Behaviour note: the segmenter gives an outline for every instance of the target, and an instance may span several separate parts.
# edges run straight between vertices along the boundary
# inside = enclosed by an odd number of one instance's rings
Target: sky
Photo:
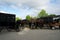
[[[47,10],[45,11],[49,14],[55,14],[60,15],[60,0],[0,0],[0,12],[8,13],[12,14],[16,14],[16,16],[21,18],[24,19],[25,19],[27,14],[28,15],[35,17],[33,16],[37,16],[37,15],[42,9]]]

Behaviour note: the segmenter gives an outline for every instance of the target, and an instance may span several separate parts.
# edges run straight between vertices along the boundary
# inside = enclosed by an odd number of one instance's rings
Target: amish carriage
[[[2,29],[8,29],[6,30],[11,31],[11,29],[13,29],[17,31],[19,31],[19,27],[17,25],[17,21],[15,21],[15,15],[13,14],[1,13],[0,14],[0,31],[1,33]]]
[[[28,23],[29,22],[25,19],[21,20],[21,27],[22,29],[25,28]]]
[[[36,19],[30,19],[29,22],[29,28],[34,29],[36,28]]]
[[[50,28],[53,29],[59,28],[60,30],[60,15],[56,15],[58,16],[54,16],[52,17],[53,21],[49,23]]]
[[[39,18],[37,19],[36,20],[36,24],[35,28],[40,28],[41,29],[43,27],[44,21],[43,19]]]
[[[40,20],[38,24],[40,24],[37,26],[41,25],[40,28],[45,27],[49,27],[47,28],[54,29],[59,28],[60,30],[60,15],[56,15],[58,16],[52,16],[42,17],[38,20]],[[42,20],[41,21],[41,19],[42,19]]]
[[[27,27],[24,25],[29,25],[29,28],[32,28],[30,29],[35,28],[35,29],[40,28],[41,29],[45,27],[48,28],[53,29],[60,28],[60,15],[56,15],[58,16],[51,16],[43,17],[35,19],[28,20],[24,19],[25,20],[20,20],[20,23],[22,28]]]
[[[29,27],[30,29],[34,28],[36,24],[35,25],[36,21],[35,19],[28,20],[24,19],[22,20],[21,21],[21,26],[22,28]]]

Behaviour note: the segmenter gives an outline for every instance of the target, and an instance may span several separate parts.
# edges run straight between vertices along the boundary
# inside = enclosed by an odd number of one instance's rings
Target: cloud
[[[55,3],[57,4],[54,3],[52,3],[49,5],[48,6],[46,10],[47,12],[51,14],[55,14],[60,15],[60,7],[59,9],[60,5],[60,4]]]
[[[13,5],[10,5],[11,8],[16,9],[17,9],[17,6]]]
[[[4,13],[11,14],[15,14],[17,13],[12,13],[5,11],[0,11],[0,13]]]
[[[1,13],[7,13],[9,12],[1,11],[0,12]]]
[[[19,15],[24,18],[26,15],[31,15],[31,16],[35,15],[36,16],[38,12],[42,9],[45,9],[49,14],[53,13],[58,14],[60,13],[60,7],[59,9],[60,5],[60,0],[0,0],[0,5],[5,5],[13,9],[15,10],[13,11],[17,10],[16,13],[19,17]]]
[[[44,6],[48,4],[49,4],[50,0],[2,0],[2,2],[6,3],[10,3],[14,4],[18,7],[24,7],[22,6],[26,5],[32,8],[36,8]]]

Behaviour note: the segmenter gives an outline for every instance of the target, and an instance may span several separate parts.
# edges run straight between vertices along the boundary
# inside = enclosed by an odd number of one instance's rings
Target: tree
[[[34,17],[30,17],[33,19],[37,19],[37,17],[35,15]]]
[[[46,11],[42,9],[40,13],[39,11],[38,18],[48,16],[48,12],[47,14]]]
[[[56,14],[51,14],[48,16],[56,16]]]
[[[19,20],[21,20],[21,18],[17,17],[16,16],[16,21]]]
[[[31,18],[30,15],[27,15],[26,18],[28,20],[32,19]]]

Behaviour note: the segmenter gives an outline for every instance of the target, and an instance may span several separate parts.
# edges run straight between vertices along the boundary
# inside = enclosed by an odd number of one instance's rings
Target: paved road
[[[24,30],[20,32],[6,32],[8,31],[2,32],[0,34],[0,40],[60,40],[60,30],[47,30],[41,29],[43,30],[40,29],[38,30]]]

